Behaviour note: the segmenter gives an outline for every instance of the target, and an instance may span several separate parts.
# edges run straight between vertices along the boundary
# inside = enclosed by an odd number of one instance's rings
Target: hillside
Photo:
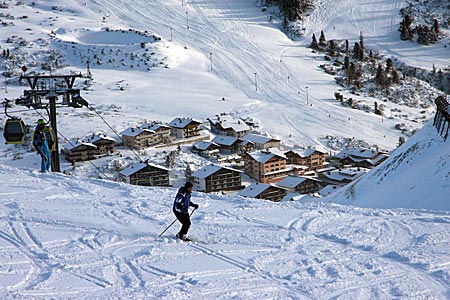
[[[3,134],[0,138],[0,292],[2,300],[228,299],[310,299],[359,300],[364,299],[445,300],[450,298],[450,264],[449,139],[445,143],[428,121],[434,110],[387,103],[393,113],[385,117],[344,106],[332,96],[338,91],[370,106],[381,99],[342,92],[334,77],[320,70],[325,58],[308,48],[312,34],[325,30],[328,39],[349,39],[354,42],[363,30],[367,46],[412,67],[447,67],[450,53],[444,46],[445,40],[427,47],[399,40],[400,11],[407,1],[318,0],[314,9],[305,21],[305,36],[292,42],[257,4],[257,0],[135,0],[88,0],[84,1],[6,0],[0,3],[0,44],[2,53],[0,98],[17,99],[26,87],[18,78],[25,63],[30,72],[60,73],[81,72],[86,76],[75,85],[116,132],[154,120],[167,122],[176,117],[190,117],[204,120],[222,112],[253,121],[262,133],[267,132],[283,140],[284,146],[320,144],[336,152],[347,142],[392,150],[405,134],[396,129],[398,122],[409,132],[420,131],[393,153],[389,160],[331,198],[276,203],[227,195],[193,193],[193,201],[201,206],[193,213],[190,235],[195,242],[187,243],[174,239],[179,227],[178,222],[161,237],[160,233],[173,221],[172,202],[186,165],[203,166],[210,162],[187,151],[175,154],[177,167],[171,173],[173,188],[140,187],[95,178],[102,176],[87,163],[73,165],[62,159],[62,169],[72,171],[71,177],[60,173],[39,173],[39,158],[29,145],[4,145]],[[83,138],[99,130],[117,138],[95,113],[85,108],[58,107],[59,140]],[[131,152],[120,146],[114,154],[94,161],[102,172],[113,175],[136,160]],[[139,151],[139,157],[162,165],[173,146],[162,149],[148,148]],[[16,106],[9,111],[32,126],[41,115],[32,109]]]
[[[369,3],[353,1],[340,1],[337,7],[333,1],[318,1],[317,8],[308,19],[305,38],[293,42],[268,20],[268,16],[259,9],[254,0],[236,1],[188,1],[186,6],[181,6],[178,0],[158,1],[133,1],[133,5],[123,5],[123,1],[104,1],[66,2],[58,0],[50,5],[44,1],[6,1],[10,8],[1,10],[10,16],[14,25],[2,34],[0,42],[2,49],[11,48],[16,59],[9,64],[8,72],[20,75],[20,66],[27,63],[30,70],[48,71],[49,66],[55,72],[81,71],[86,74],[88,60],[94,80],[87,83],[80,81],[77,85],[85,90],[84,98],[110,115],[107,120],[116,120],[114,127],[119,131],[147,120],[169,121],[174,117],[186,115],[203,120],[223,111],[244,118],[251,117],[258,121],[261,130],[283,139],[287,145],[315,145],[324,137],[353,138],[388,149],[394,149],[402,133],[394,127],[400,122],[412,130],[423,126],[414,119],[421,116],[421,110],[394,105],[390,108],[409,118],[386,118],[345,107],[333,100],[333,94],[341,88],[332,77],[320,70],[319,65],[324,63],[323,57],[314,54],[306,47],[310,42],[311,34],[321,28],[325,30],[328,38],[357,39],[361,28],[371,28],[365,34],[367,46],[382,50],[394,49],[398,39],[397,15],[402,1],[383,1],[380,12],[372,17]],[[90,118],[90,128],[74,128],[70,125],[91,116],[83,110],[62,110],[66,120],[58,128],[71,139],[107,128],[98,120]],[[433,49],[415,46],[404,52],[387,53],[412,64],[419,58],[430,68],[435,60],[438,68],[449,60],[449,54],[441,49],[428,55],[422,53]],[[8,98],[18,98],[23,92],[23,86],[17,86],[17,78],[8,78]],[[378,99],[345,93],[347,97],[365,101],[371,106]],[[38,117],[34,111],[19,114],[30,123]],[[392,26],[386,26],[383,20],[392,16]],[[353,7],[353,14],[347,17],[346,10]]]
[[[450,156],[449,140],[444,141],[431,121],[422,129],[403,145],[394,152],[389,159],[355,183],[348,186],[333,197],[329,201],[366,207],[392,208],[396,207],[432,209],[450,211],[449,190],[450,169],[448,165]]]
[[[180,225],[176,224],[161,238],[157,237],[174,218],[170,210],[175,189],[147,188],[58,174],[40,174],[36,171],[20,170],[1,165],[0,170],[0,262],[0,293],[3,300],[22,299],[97,299],[366,299],[448,299],[450,282],[449,255],[450,213],[426,211],[366,209],[312,202],[306,203],[295,202],[273,203],[266,201],[194,193],[193,198],[201,207],[193,214],[190,235],[198,242],[186,243],[173,238]]]

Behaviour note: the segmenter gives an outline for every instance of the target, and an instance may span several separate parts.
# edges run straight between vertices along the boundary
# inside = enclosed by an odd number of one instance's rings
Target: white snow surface
[[[336,202],[368,207],[391,208],[395,207],[410,208],[419,208],[450,211],[450,165],[450,140],[444,141],[443,137],[438,132],[431,119],[424,127],[403,145],[391,154],[389,158],[379,166],[368,173],[359,180],[342,189],[328,200]]]
[[[177,240],[175,234],[181,226],[177,223],[161,237],[157,237],[174,219],[171,207],[176,188],[147,188],[106,181],[17,169],[2,165],[0,171],[0,291],[3,300],[22,299],[76,299],[80,300],[143,299],[419,299],[448,299],[450,295],[450,214],[446,212],[369,209],[313,202],[272,202],[238,197],[209,195],[194,192],[193,200],[201,206],[192,216],[190,235],[195,241],[190,243]]]
[[[450,280],[449,147],[429,124],[394,154],[390,159],[352,186],[340,190],[329,200],[373,208],[361,208],[338,204],[310,201],[272,203],[267,201],[194,193],[193,200],[201,206],[193,215],[190,234],[196,242],[186,244],[173,238],[180,225],[176,224],[161,237],[157,237],[174,219],[171,208],[176,189],[139,187],[107,181],[55,174],[41,174],[29,168],[39,168],[39,157],[14,146],[3,146],[0,169],[0,293],[2,300],[23,299],[79,299],[83,300],[152,299],[450,299]],[[67,55],[68,62],[85,72],[83,57],[76,55],[105,47],[106,51],[137,51],[143,64],[145,51],[139,43],[148,41],[138,34],[106,33],[105,27],[119,30],[132,28],[161,36],[164,40],[145,46],[155,51],[156,63],[162,61],[168,66],[148,69],[142,65],[130,71],[131,58],[114,62],[113,67],[90,65],[96,83],[81,95],[95,106],[118,132],[150,120],[170,121],[175,117],[190,117],[203,120],[220,112],[228,112],[237,117],[251,117],[274,136],[292,144],[308,145],[320,143],[318,137],[325,134],[362,139],[392,150],[399,136],[393,126],[400,121],[343,107],[331,98],[338,88],[333,78],[317,68],[324,60],[306,48],[312,33],[325,29],[328,38],[348,38],[356,40],[362,30],[368,45],[416,66],[431,68],[434,62],[438,68],[448,65],[450,52],[439,44],[427,47],[398,40],[399,9],[406,1],[318,0],[318,7],[307,20],[306,36],[295,43],[270,24],[253,0],[189,0],[184,8],[178,0],[130,1],[117,0],[51,1],[36,0],[16,7],[9,1],[16,25],[0,32],[2,47],[9,47],[3,40],[14,34],[36,41],[54,31],[56,36],[50,47],[62,50],[74,44],[74,55]],[[58,130],[69,138],[80,138],[106,128],[88,109],[60,108]],[[9,85],[7,98],[19,97],[23,92],[23,87]],[[19,115],[31,124],[40,116],[31,111]],[[187,11],[191,28],[185,27]],[[214,72],[209,71],[211,52]],[[408,127],[419,125],[402,120]],[[258,87],[255,91],[255,71]],[[172,27],[173,41],[169,41]]]
[[[183,8],[178,0],[133,1],[132,4],[122,0],[72,1],[54,0],[51,4],[61,9],[53,11],[46,1],[39,0],[12,7],[10,11],[16,16],[15,25],[2,32],[2,46],[12,47],[3,41],[10,35],[24,36],[27,40],[35,41],[39,38],[49,39],[48,34],[53,31],[55,36],[49,47],[62,51],[71,70],[86,71],[86,58],[91,57],[91,71],[95,80],[91,91],[83,92],[83,97],[97,108],[107,108],[114,103],[116,110],[107,118],[120,131],[146,120],[170,121],[175,117],[190,117],[202,120],[222,112],[231,113],[234,117],[253,118],[259,122],[262,130],[290,145],[310,146],[319,143],[319,137],[327,135],[360,139],[393,150],[401,133],[393,127],[401,121],[344,107],[333,99],[333,93],[340,89],[333,77],[323,72],[318,66],[324,63],[323,57],[308,50],[311,34],[324,28],[328,38],[341,38],[358,39],[360,29],[364,32],[367,46],[386,51],[414,65],[431,67],[434,62],[439,69],[450,61],[450,52],[441,45],[427,47],[399,40],[396,22],[400,19],[398,12],[404,1],[383,0],[378,2],[347,0],[338,2],[327,0],[318,1],[318,7],[308,19],[306,36],[298,41],[292,41],[268,21],[268,17],[256,5],[256,0],[190,0]],[[60,120],[59,129],[70,137],[82,136],[106,128],[100,121],[91,122],[88,132],[77,133],[81,129],[72,127],[73,122],[78,122],[83,109],[69,112],[66,120]],[[9,87],[8,98],[18,97],[24,92],[22,87]],[[400,120],[408,126],[416,129],[422,125],[408,120]],[[418,114],[417,110],[401,106],[402,112]],[[24,119],[31,123],[37,116],[23,114]],[[152,34],[163,39],[152,44]],[[37,42],[32,47],[45,50],[48,46],[38,46]],[[346,97],[361,98],[343,91]],[[142,49],[140,43],[147,41],[147,49]],[[361,97],[373,103],[377,98]],[[153,67],[151,63],[160,64],[167,67]],[[149,37],[139,34],[147,30]],[[408,51],[399,51],[397,47],[404,47]],[[127,51],[133,51],[133,59],[128,55]],[[213,72],[209,70],[212,57]],[[185,25],[189,17],[189,30]],[[139,32],[129,32],[130,27]],[[92,59],[94,54],[100,59]]]

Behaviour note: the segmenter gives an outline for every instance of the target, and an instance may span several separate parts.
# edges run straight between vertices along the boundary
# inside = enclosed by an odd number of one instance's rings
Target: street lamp
[[[306,97],[307,95],[306,99],[306,103],[308,106],[309,102],[309,95],[308,91],[309,87],[307,85],[306,88]]]
[[[212,72],[213,70],[213,66],[212,57],[213,53],[211,51],[210,53],[210,67]]]
[[[188,30],[189,28],[189,22],[188,11],[186,11],[186,24]]]

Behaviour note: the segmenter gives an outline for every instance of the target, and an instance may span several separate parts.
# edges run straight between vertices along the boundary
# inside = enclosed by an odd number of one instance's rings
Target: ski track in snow
[[[150,189],[94,180],[83,181],[55,174],[42,175],[42,182],[39,187],[34,186],[33,172],[4,177],[4,168],[0,173],[0,182],[22,179],[28,183],[24,192],[15,194],[15,200],[5,199],[0,202],[0,250],[2,267],[0,267],[0,292],[6,295],[5,299],[59,296],[58,299],[108,299],[113,295],[123,297],[138,297],[151,294],[151,299],[161,299],[197,297],[203,299],[255,298],[326,299],[358,299],[362,295],[367,298],[447,299],[449,294],[448,233],[450,229],[450,217],[445,213],[361,209],[329,204],[301,203],[272,203],[263,201],[202,195],[194,195],[203,209],[193,216],[192,236],[200,242],[187,243],[178,241],[172,237],[177,228],[172,228],[161,238],[156,237],[172,219],[170,205],[174,189]],[[72,196],[81,194],[80,185],[87,193],[82,197]],[[146,199],[160,199],[150,205]],[[108,201],[98,198],[98,193],[107,197]],[[35,195],[32,200],[28,196],[30,191]],[[49,194],[49,187],[54,187],[54,192]],[[74,206],[66,197],[76,201]],[[115,216],[104,213],[113,211]]]
[[[266,201],[198,194],[193,195],[202,208],[193,215],[191,234],[199,242],[187,243],[173,239],[178,223],[159,239],[158,234],[173,220],[171,205],[175,190],[138,187],[98,180],[69,177],[59,174],[46,174],[0,166],[0,202],[0,293],[5,300],[22,299],[336,299],[450,299],[450,217],[449,213],[428,211],[365,209],[320,203],[271,203]],[[395,31],[399,18],[396,12],[404,1],[383,1],[377,14],[362,23],[361,18],[373,12],[374,1],[342,1],[335,7],[335,1],[323,0],[318,2],[319,8],[310,17],[310,27],[304,40],[292,42],[267,23],[264,15],[257,11],[253,0],[205,1],[191,0],[186,8],[180,8],[179,1],[156,2],[135,1],[134,5],[125,5],[121,0],[94,0],[85,8],[106,15],[118,26],[147,29],[167,37],[172,26],[176,43],[195,49],[206,57],[213,51],[214,74],[242,90],[249,98],[265,100],[245,108],[261,118],[270,115],[269,127],[286,127],[307,144],[315,143],[319,130],[303,131],[300,126],[308,122],[319,126],[317,118],[327,119],[331,113],[341,128],[334,128],[336,123],[323,122],[323,131],[350,136],[356,133],[377,141],[387,131],[377,118],[361,112],[341,108],[328,99],[335,88],[332,78],[315,69],[319,59],[301,45],[308,44],[313,31],[324,29],[328,38],[333,37],[332,25],[336,25],[336,36],[342,26],[352,25],[353,39],[357,38],[362,27],[368,45],[375,45]],[[391,47],[385,42],[383,50],[407,61],[421,53],[402,54],[400,49],[413,46]],[[310,107],[305,104],[305,85],[314,86],[309,93]],[[184,29],[186,9],[190,17],[190,30]],[[273,45],[262,40],[266,34],[276,38]],[[254,91],[254,75],[257,71],[259,92]],[[421,58],[420,64],[431,65],[429,58]]]
[[[5,166],[0,171],[0,185],[5,186],[22,178],[25,186],[24,192],[0,198],[0,292],[6,296],[2,299],[35,299],[56,297],[60,299],[108,299],[112,297],[133,298],[151,295],[149,299],[231,299],[277,298],[282,299],[384,299],[389,298],[410,299],[447,299],[450,294],[448,275],[450,271],[448,240],[450,229],[450,216],[446,213],[400,210],[379,210],[355,208],[323,203],[271,203],[266,201],[194,194],[202,208],[192,217],[191,235],[200,242],[185,243],[172,238],[180,224],[175,225],[161,238],[156,237],[173,219],[171,212],[171,200],[175,190],[134,187],[98,180],[87,180],[55,174],[37,175],[33,172],[21,171],[5,176],[11,170]],[[37,187],[36,175],[43,181]],[[81,185],[83,190],[92,192],[80,193]],[[33,199],[28,198],[31,191]]]

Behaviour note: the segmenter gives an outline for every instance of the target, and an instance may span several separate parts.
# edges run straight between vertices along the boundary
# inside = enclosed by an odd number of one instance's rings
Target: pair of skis
[[[176,238],[182,241],[187,242],[194,242],[194,240],[190,238],[184,237],[185,238],[181,238],[177,236],[176,237]],[[158,237],[160,237],[174,224],[177,220],[176,218]],[[190,214],[189,216],[190,218],[195,211],[196,209],[195,207],[191,213]]]

